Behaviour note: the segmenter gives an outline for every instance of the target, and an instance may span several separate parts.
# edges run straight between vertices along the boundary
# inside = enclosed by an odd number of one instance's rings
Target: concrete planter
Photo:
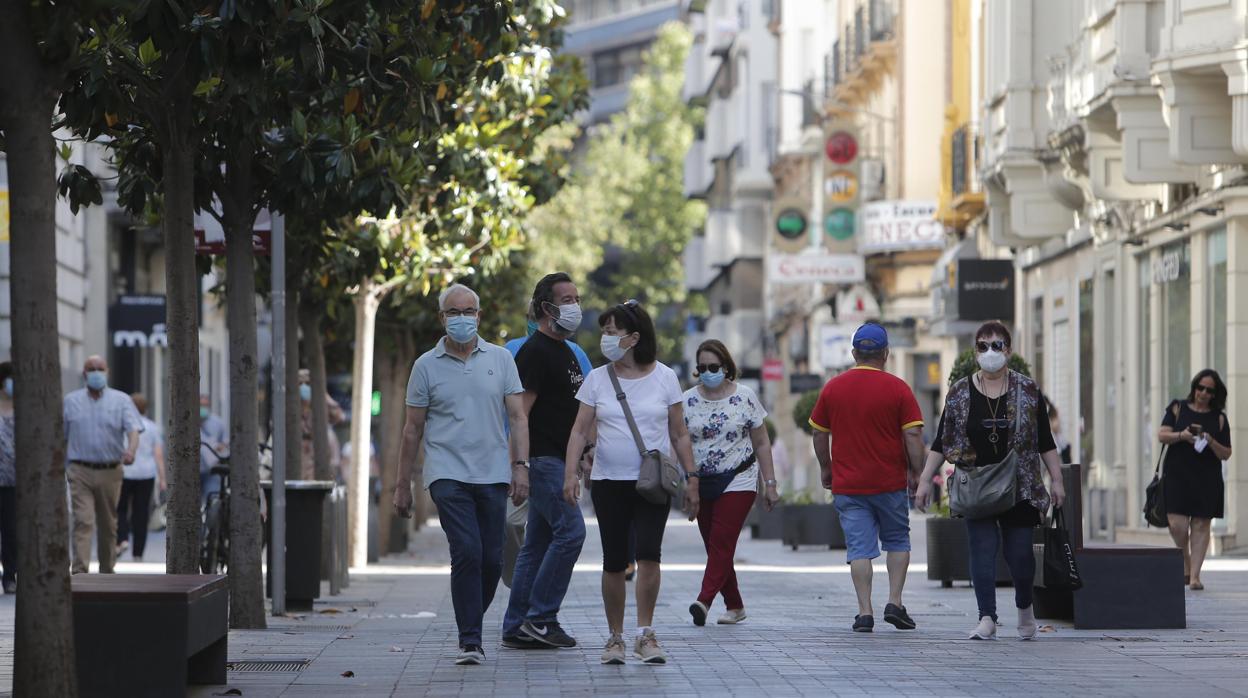
[[[811,504],[809,505],[787,505],[783,507],[783,544],[795,550],[801,545],[815,545],[826,546],[831,549],[846,547],[845,537],[834,504]]]
[[[927,561],[927,579],[935,581],[940,581],[943,587],[951,587],[954,581],[970,581],[968,540],[965,520],[941,517],[930,517],[926,521]],[[999,549],[996,564],[996,583],[1000,586],[1012,586],[1012,578]]]
[[[748,520],[752,539],[761,540],[776,540],[781,538],[783,533],[783,515],[784,505],[778,505],[769,512],[765,510],[761,503],[756,503]]]

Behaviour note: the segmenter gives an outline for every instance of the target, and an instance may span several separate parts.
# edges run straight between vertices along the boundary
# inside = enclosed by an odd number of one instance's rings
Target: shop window
[[[1190,350],[1191,342],[1190,243],[1184,241],[1161,249],[1159,258],[1154,260],[1152,271],[1154,283],[1160,287],[1162,311],[1163,384],[1165,388],[1167,401],[1188,395],[1192,373]]]
[[[1099,345],[1101,360],[1101,374],[1100,381],[1106,387],[1103,422],[1109,431],[1100,442],[1103,448],[1098,454],[1109,467],[1118,461],[1118,434],[1114,433],[1113,426],[1118,424],[1117,412],[1119,377],[1119,360],[1122,343],[1118,341],[1118,320],[1115,314],[1107,310],[1104,314],[1102,323],[1104,327],[1100,335],[1102,339]],[[1108,269],[1102,278],[1103,309],[1112,309],[1116,307],[1116,272],[1112,269]]]
[[[1086,467],[1091,464],[1093,452],[1094,420],[1094,357],[1097,353],[1094,338],[1094,280],[1090,278],[1079,281],[1079,317],[1079,423],[1075,424],[1079,445],[1079,462],[1084,463]]]
[[[1152,283],[1151,261],[1147,255],[1138,261],[1138,279],[1139,283],[1137,307],[1137,318],[1138,328],[1137,341],[1132,342],[1138,351],[1138,371],[1136,377],[1138,388],[1137,398],[1140,446],[1140,459],[1147,467],[1138,468],[1139,484],[1139,491],[1143,492],[1152,477],[1152,468],[1156,430],[1158,426],[1154,422],[1150,407],[1152,383],[1151,361],[1152,355],[1151,291]],[[1141,513],[1140,522],[1144,521]]]
[[[1030,348],[1032,356],[1030,361],[1036,383],[1043,391],[1046,387],[1045,381],[1044,320],[1044,297],[1038,297],[1031,300],[1031,337]]]
[[[1207,364],[1225,377],[1227,372],[1227,326],[1229,319],[1227,315],[1227,247],[1226,230],[1222,229],[1212,233],[1208,239],[1208,255],[1209,266],[1206,286],[1208,295],[1206,304],[1207,312]]]
[[[639,72],[643,64],[643,55],[647,44],[642,43],[594,53],[593,57],[594,88],[604,88],[628,82]]]

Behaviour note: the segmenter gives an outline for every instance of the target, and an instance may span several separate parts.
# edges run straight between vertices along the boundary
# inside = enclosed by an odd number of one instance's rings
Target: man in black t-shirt
[[[577,642],[562,629],[556,619],[584,541],[585,527],[581,509],[562,500],[567,442],[580,405],[574,397],[585,379],[579,362],[566,341],[581,324],[578,290],[567,273],[548,274],[536,285],[530,308],[540,327],[516,353],[516,363],[524,389],[523,403],[527,412],[530,443],[530,487],[529,512],[524,544],[515,562],[509,603],[503,622],[503,646],[515,649],[559,647],[574,647]]]

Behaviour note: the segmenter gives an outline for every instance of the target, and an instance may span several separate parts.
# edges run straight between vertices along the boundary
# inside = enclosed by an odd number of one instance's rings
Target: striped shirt
[[[127,393],[106,387],[98,399],[92,399],[85,387],[68,394],[64,401],[64,418],[67,443],[67,460],[91,463],[120,463],[127,448],[126,436],[130,432],[141,432],[143,428],[141,417]]]

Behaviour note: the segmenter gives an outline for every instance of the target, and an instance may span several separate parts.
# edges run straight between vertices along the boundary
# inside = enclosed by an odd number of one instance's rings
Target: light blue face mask
[[[9,377],[4,379],[3,386],[3,390],[9,397],[13,397],[13,377]]]
[[[299,384],[299,395],[301,400],[305,402],[310,401],[312,392],[310,384]]]
[[[86,383],[88,388],[95,391],[102,391],[107,385],[107,372],[96,370],[94,371],[88,371],[86,377]]]
[[[459,344],[466,344],[472,341],[477,334],[478,322],[477,318],[465,316],[456,316],[447,318],[446,328],[449,338]]]
[[[533,320],[528,320],[526,324],[526,337],[531,337],[534,333],[538,331],[539,327],[538,323]]]
[[[716,372],[707,371],[700,374],[699,379],[705,388],[714,389],[722,385],[725,378],[723,370]]]

